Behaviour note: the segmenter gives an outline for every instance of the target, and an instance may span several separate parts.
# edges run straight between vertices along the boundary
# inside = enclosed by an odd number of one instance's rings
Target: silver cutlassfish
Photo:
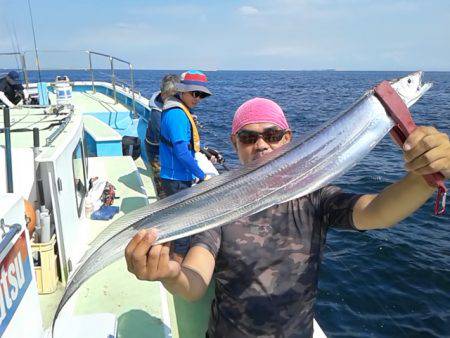
[[[288,144],[242,168],[225,173],[201,184],[124,215],[101,233],[93,242],[69,280],[67,287],[55,314],[54,323],[63,306],[85,280],[124,255],[124,249],[132,237],[140,230],[146,228],[156,228],[158,232],[157,245],[229,223],[241,217],[255,213],[276,204],[308,194],[324,186],[345,173],[359,161],[390,131],[395,124],[371,90],[366,93],[349,109],[319,128],[316,132]],[[428,83],[422,85],[422,72],[417,72],[403,78],[391,81],[391,85],[409,108],[432,86]]]

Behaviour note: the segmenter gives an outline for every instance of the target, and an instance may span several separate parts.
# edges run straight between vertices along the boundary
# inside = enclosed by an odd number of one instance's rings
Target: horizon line
[[[450,69],[400,69],[398,70],[388,69],[326,69],[328,68],[322,69],[207,69],[191,68],[134,68],[135,71],[185,71],[188,69],[198,69],[203,72],[217,72],[235,71],[250,72],[254,71],[269,72],[280,72],[278,71],[293,72],[413,72],[417,71],[432,72],[450,72]],[[54,68],[52,69],[48,68],[42,69],[41,67],[40,71],[57,71],[61,70],[70,71],[90,71],[89,69],[83,68]],[[15,67],[13,68],[0,68],[0,70],[4,71],[13,70],[19,69]],[[110,70],[110,68],[94,68],[94,70]],[[115,70],[123,70],[128,71],[128,68],[115,68]],[[27,71],[39,71],[36,69],[27,69]]]

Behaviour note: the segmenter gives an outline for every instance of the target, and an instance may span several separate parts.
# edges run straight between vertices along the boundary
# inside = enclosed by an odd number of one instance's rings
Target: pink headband
[[[289,126],[281,107],[273,101],[263,98],[258,98],[258,97],[247,101],[238,108],[234,116],[232,124],[232,134],[235,134],[244,126],[249,124],[267,122],[272,123],[283,129],[289,129]]]

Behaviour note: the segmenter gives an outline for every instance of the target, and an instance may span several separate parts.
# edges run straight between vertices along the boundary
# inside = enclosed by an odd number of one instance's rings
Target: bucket
[[[31,247],[34,257],[36,257],[37,262],[34,267],[36,280],[37,284],[38,294],[47,294],[52,293],[56,290],[58,281],[57,266],[57,257],[55,253],[56,236],[54,234],[49,242],[45,243],[31,243]]]

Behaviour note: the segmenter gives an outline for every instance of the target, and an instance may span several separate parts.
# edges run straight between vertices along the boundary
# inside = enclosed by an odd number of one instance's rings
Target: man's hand
[[[203,180],[198,179],[200,178],[195,178],[194,181],[195,184],[198,184],[204,181],[206,181],[210,179],[211,179],[212,176],[207,174],[207,176],[206,174]]]
[[[410,135],[403,146],[405,162],[405,166],[408,171],[419,175],[423,175],[441,172],[446,178],[450,178],[450,143],[448,134],[439,132],[435,127],[426,127],[419,127],[412,133]]]
[[[440,172],[448,179],[450,176],[450,144],[448,135],[442,133],[431,127],[418,127],[408,138],[403,146],[406,169],[411,172],[403,179],[385,188],[381,193],[373,195],[364,195],[360,197],[353,209],[353,219],[356,227],[362,230],[386,228],[399,222],[410,215],[427,201],[433,193],[435,188],[429,186],[421,177],[422,175]]]
[[[29,99],[30,95],[28,90],[27,89],[23,89],[23,99],[25,100]]]
[[[141,280],[157,281],[166,281],[174,279],[178,277],[182,268],[179,263],[169,259],[170,243],[166,243],[162,245],[152,245],[158,236],[154,230],[141,230],[134,236],[125,249],[125,256],[128,270]]]

